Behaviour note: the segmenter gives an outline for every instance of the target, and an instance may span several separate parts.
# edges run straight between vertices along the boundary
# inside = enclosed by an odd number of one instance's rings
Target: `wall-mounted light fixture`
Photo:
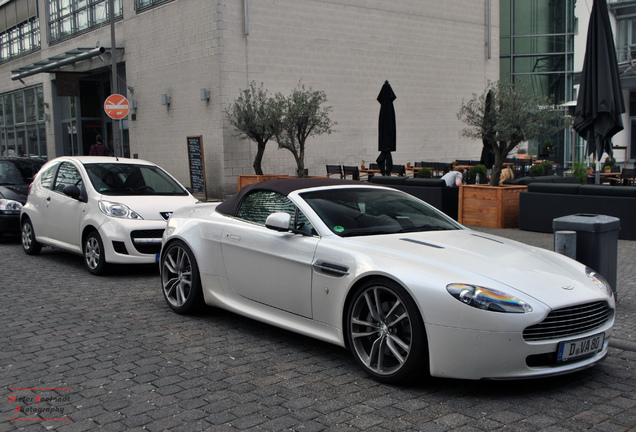
[[[204,89],[206,88],[201,88],[200,91],[200,100],[203,101],[209,101],[210,97],[210,90]]]
[[[137,110],[137,106],[138,106],[137,100],[132,100],[130,101],[131,105],[131,109],[136,111]]]
[[[48,113],[44,113],[44,119],[46,122],[50,121],[50,115]]]
[[[48,109],[49,107],[49,103],[47,102],[43,102],[44,107]]]
[[[170,96],[166,94],[162,94],[161,97],[161,104],[165,106],[166,105],[170,105],[171,101],[171,97]]]

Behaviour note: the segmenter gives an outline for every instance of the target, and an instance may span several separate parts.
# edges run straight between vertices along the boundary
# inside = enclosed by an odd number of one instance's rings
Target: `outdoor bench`
[[[559,217],[576,214],[595,214],[612,216],[620,219],[620,229],[618,235],[620,239],[636,240],[636,187],[630,186],[586,185],[558,183],[546,183],[534,182],[528,184],[528,190],[520,194],[519,211],[519,229],[523,230],[549,233],[553,232],[552,220]]]

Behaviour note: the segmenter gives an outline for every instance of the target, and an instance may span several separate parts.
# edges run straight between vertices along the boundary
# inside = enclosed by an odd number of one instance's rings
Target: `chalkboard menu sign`
[[[207,194],[205,178],[205,171],[204,154],[202,140],[202,136],[188,136],[187,141],[191,186],[194,195],[205,195],[207,200]]]

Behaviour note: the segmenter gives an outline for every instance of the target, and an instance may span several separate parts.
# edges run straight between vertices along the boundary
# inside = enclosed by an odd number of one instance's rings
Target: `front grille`
[[[556,310],[552,311],[541,323],[526,328],[523,333],[524,340],[529,341],[537,341],[555,339],[578,335],[600,327],[612,318],[614,312],[604,300],[598,302],[585,304]]]
[[[164,230],[160,229],[161,230],[139,230],[131,232],[131,239],[135,248],[139,253],[146,254],[155,254],[160,252],[162,238]]]

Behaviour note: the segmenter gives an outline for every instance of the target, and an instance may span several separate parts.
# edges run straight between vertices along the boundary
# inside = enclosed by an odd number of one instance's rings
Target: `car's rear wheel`
[[[425,329],[419,312],[413,300],[401,286],[390,280],[379,279],[367,281],[356,290],[348,307],[346,337],[356,360],[366,372],[377,380],[390,383],[400,382],[419,373],[428,374],[428,349]]]
[[[23,249],[27,255],[36,255],[41,251],[42,245],[36,240],[35,233],[32,223],[29,218],[25,218],[22,223],[21,232],[21,238]]]
[[[83,254],[84,256],[84,262],[86,267],[89,272],[95,275],[101,275],[105,273],[107,266],[105,258],[105,253],[102,240],[99,234],[95,231],[88,234],[84,242]]]
[[[202,293],[199,270],[193,253],[189,247],[182,241],[175,241],[170,244],[162,251],[160,269],[163,294],[170,308],[176,312],[182,314],[193,312],[203,306]]]

